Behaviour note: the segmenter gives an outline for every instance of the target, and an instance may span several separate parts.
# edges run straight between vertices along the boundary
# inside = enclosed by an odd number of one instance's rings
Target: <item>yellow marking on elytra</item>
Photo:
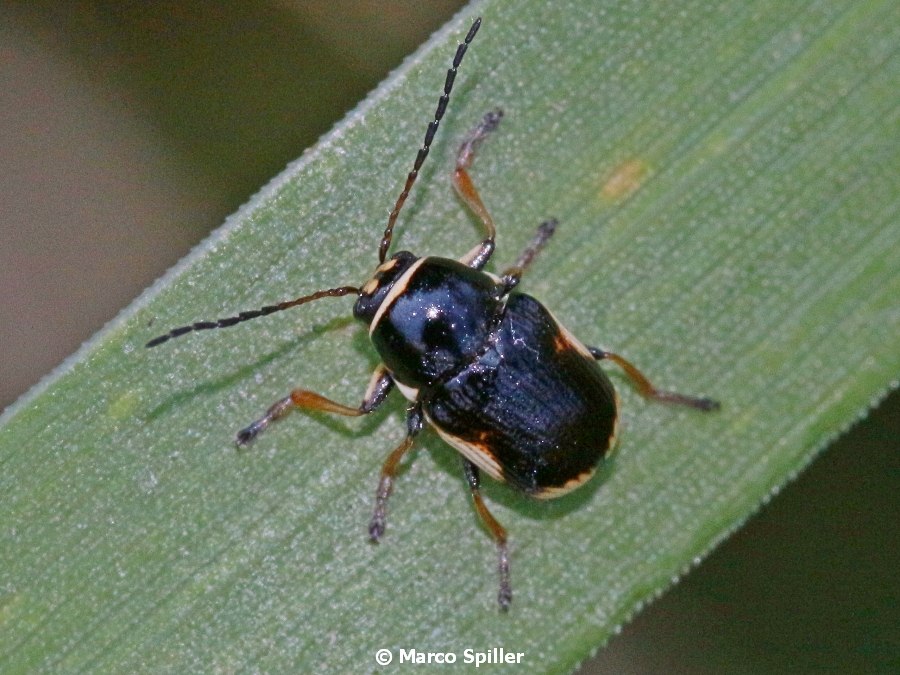
[[[608,442],[608,447],[604,456],[606,458],[612,455],[616,448],[618,443],[619,429],[620,417],[619,419],[620,402],[620,398],[617,391],[614,390],[615,410],[615,416],[613,424],[613,429]]]
[[[559,329],[559,333],[554,338],[554,346],[558,348],[558,353],[562,353],[569,349],[573,349],[583,358],[593,361],[594,358],[589,349],[562,324],[556,318],[551,312],[550,314]]]
[[[650,167],[644,160],[637,158],[632,158],[621,163],[608,174],[601,189],[600,193],[604,200],[615,202],[619,202],[628,198],[641,187],[650,172]]]
[[[566,339],[563,333],[560,331],[553,335],[552,341],[554,350],[557,354],[563,353],[571,348],[570,344]]]
[[[556,499],[572,491],[585,483],[592,478],[596,471],[596,467],[582,473],[560,486],[549,487],[541,489],[531,495],[536,499],[545,500]]]
[[[496,458],[490,450],[489,446],[463,440],[450,434],[434,423],[426,412],[425,415],[426,419],[442,439],[462,454],[465,458],[469,460],[495,480],[499,482],[506,482],[502,470]]]

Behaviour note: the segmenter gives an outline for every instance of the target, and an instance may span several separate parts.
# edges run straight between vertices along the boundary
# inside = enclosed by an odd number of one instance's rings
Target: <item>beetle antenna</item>
[[[479,16],[473,23],[463,41],[458,46],[451,66],[448,70],[444,85],[443,93],[439,99],[434,118],[427,127],[423,144],[419,150],[412,169],[408,174],[405,185],[396,202],[389,216],[388,222],[379,249],[379,262],[384,263],[391,242],[394,225],[416,179],[419,171],[429,153],[430,147],[441,120],[445,113],[458,68],[460,65],[469,45],[474,38],[483,20]]]
[[[359,288],[352,286],[344,286],[336,288],[318,291],[310,295],[272,305],[268,305],[256,310],[244,311],[235,316],[209,321],[201,321],[188,325],[172,329],[168,332],[153,339],[146,343],[146,348],[151,348],[161,344],[173,338],[195,331],[216,329],[230,327],[239,323],[281,311],[326,297],[339,297],[354,293],[359,293]]]

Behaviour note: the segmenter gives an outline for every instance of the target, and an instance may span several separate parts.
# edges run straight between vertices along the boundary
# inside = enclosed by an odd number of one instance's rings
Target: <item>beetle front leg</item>
[[[487,235],[484,240],[465,255],[460,261],[477,270],[482,269],[492,255],[495,245],[496,230],[491,216],[481,199],[468,173],[478,147],[487,135],[497,128],[503,115],[501,109],[487,113],[478,125],[473,129],[460,146],[457,157],[455,170],[453,176],[453,186],[459,196],[484,225]]]
[[[532,240],[520,256],[513,267],[505,270],[501,278],[504,294],[508,293],[519,284],[522,276],[536,256],[543,248],[554,233],[558,223],[555,217],[541,223]]]
[[[506,530],[493,516],[486,507],[480,493],[480,476],[478,467],[467,459],[463,458],[463,467],[477,513],[482,522],[492,535],[498,548],[498,561],[499,583],[498,602],[502,611],[507,611],[512,599],[510,580],[509,561]]]
[[[423,419],[421,406],[418,402],[409,407],[407,414],[407,435],[403,442],[389,454],[382,467],[380,480],[376,493],[375,507],[369,527],[369,534],[372,541],[377,543],[385,531],[386,523],[386,509],[387,501],[392,492],[394,480],[402,458],[412,446],[414,437],[420,432],[423,426]]]
[[[274,421],[282,417],[294,408],[313,411],[322,411],[347,416],[358,416],[370,413],[378,407],[386,398],[393,386],[393,379],[384,366],[380,365],[374,372],[367,387],[363,400],[357,409],[343,405],[308,390],[300,389],[293,390],[290,395],[278,401],[269,408],[265,415],[238,432],[236,439],[238,446],[245,446],[253,440]]]
[[[691,407],[704,411],[716,410],[720,408],[720,403],[710,398],[689,396],[656,388],[641,371],[626,359],[614,353],[595,347],[587,347],[596,360],[609,360],[621,367],[637,388],[640,394],[647,398],[663,402]]]

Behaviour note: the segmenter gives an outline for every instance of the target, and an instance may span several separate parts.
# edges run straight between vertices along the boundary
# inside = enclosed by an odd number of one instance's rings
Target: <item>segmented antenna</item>
[[[451,67],[447,72],[443,92],[439,100],[433,121],[429,123],[422,146],[418,153],[412,169],[408,175],[404,188],[397,200],[391,213],[379,249],[379,262],[383,263],[391,242],[394,225],[424,162],[441,120],[445,113],[458,68],[461,63],[469,45],[474,38],[481,24],[481,17],[474,21],[462,43],[458,45]],[[359,292],[359,288],[352,286],[344,286],[336,288],[324,290],[293,300],[265,306],[256,310],[244,311],[235,316],[209,321],[201,321],[174,329],[149,341],[145,347],[151,348],[190,332],[231,327],[239,323],[281,311],[325,297],[337,297]]]
[[[339,297],[354,293],[358,294],[359,288],[352,286],[343,286],[336,288],[318,291],[310,295],[272,305],[268,305],[256,310],[244,311],[235,316],[209,321],[201,321],[174,329],[149,341],[145,346],[151,348],[161,344],[173,338],[195,331],[216,329],[230,327],[239,323],[281,311],[325,297]]]
[[[458,45],[451,67],[447,72],[443,92],[439,100],[433,121],[427,127],[423,144],[418,153],[412,168],[407,177],[405,185],[396,202],[389,216],[388,222],[379,249],[379,263],[384,263],[391,241],[394,225],[416,179],[419,171],[429,153],[430,147],[441,120],[445,113],[458,68],[460,65],[469,45],[474,38],[481,24],[481,17],[474,21],[462,43]]]

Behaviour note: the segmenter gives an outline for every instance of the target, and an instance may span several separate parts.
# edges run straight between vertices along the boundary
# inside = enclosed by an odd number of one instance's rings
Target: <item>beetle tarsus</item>
[[[510,582],[509,560],[507,544],[504,541],[499,547],[499,562],[498,566],[500,583],[498,595],[498,601],[501,611],[507,612],[512,600],[512,592]]]
[[[554,217],[541,223],[535,235],[529,244],[519,257],[514,266],[504,271],[501,280],[504,295],[508,293],[519,284],[524,273],[555,232],[558,222]]]
[[[393,479],[389,476],[382,476],[376,494],[376,498],[374,510],[369,526],[369,534],[370,540],[374,543],[378,543],[385,532],[386,526],[386,507],[387,501],[392,491],[393,483]]]
[[[394,479],[399,468],[400,461],[413,445],[414,437],[421,431],[423,424],[423,416],[421,407],[418,403],[414,403],[407,409],[407,436],[388,456],[382,466],[381,475],[376,493],[375,505],[369,527],[370,540],[377,543],[384,533],[386,526],[386,512],[387,502],[393,490]]]
[[[689,405],[691,405],[699,410],[708,411],[717,410],[721,410],[722,406],[723,405],[714,399],[701,397],[693,399]]]
[[[386,521],[383,513],[374,515],[373,516],[369,526],[369,538],[372,543],[376,544],[380,543],[380,540],[383,535],[386,528]]]
[[[254,421],[254,423],[239,431],[236,435],[236,444],[240,447],[244,447],[250,444],[258,434],[260,430],[258,423]]]
[[[466,159],[474,152],[480,142],[489,134],[497,129],[504,114],[502,109],[498,108],[486,113],[479,124],[473,130],[468,138],[464,141],[463,146],[466,150]],[[461,150],[460,154],[462,157],[463,153]],[[468,167],[468,163],[464,164]]]
[[[269,408],[264,416],[239,431],[236,435],[236,442],[239,447],[245,447],[250,443],[263,431],[268,427],[271,422],[283,416],[291,408],[295,405],[291,395],[281,399],[271,406]]]

